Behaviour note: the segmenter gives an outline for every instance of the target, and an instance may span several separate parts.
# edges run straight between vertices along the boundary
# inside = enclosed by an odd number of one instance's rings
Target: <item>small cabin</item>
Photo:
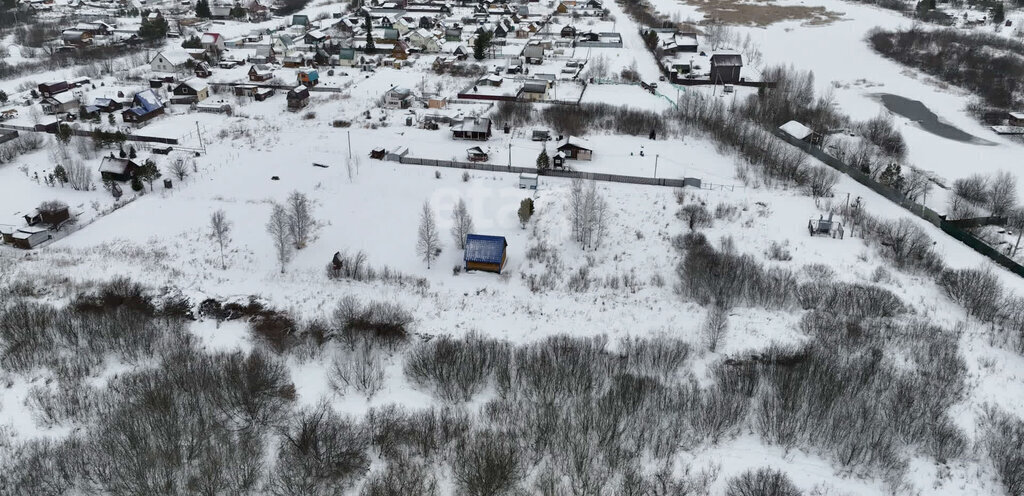
[[[273,70],[268,66],[260,64],[252,65],[248,72],[249,81],[257,82],[268,81],[274,77]]]
[[[466,238],[464,259],[466,271],[476,270],[501,273],[507,259],[507,242],[504,236],[493,236],[473,234],[468,234]]]
[[[130,159],[107,156],[101,162],[100,168],[101,178],[105,181],[116,181],[125,182],[131,180],[135,175],[139,166]]]
[[[70,87],[66,81],[54,81],[50,82],[44,83],[38,85],[37,88],[39,92],[43,97],[47,97],[67,91]]]
[[[581,160],[592,160],[592,150],[584,140],[574,137],[569,137],[565,143],[557,148],[558,151],[563,153],[566,159]]]
[[[318,71],[314,69],[309,70],[301,70],[297,72],[297,80],[298,84],[308,87],[316,86],[319,82],[319,78]]]
[[[471,162],[486,162],[490,156],[478,146],[467,149],[467,159]]]
[[[522,173],[519,177],[519,189],[537,190],[539,182],[538,175],[534,174]]]
[[[261,87],[254,90],[253,96],[256,101],[263,101],[269,98],[275,94],[275,88]]]
[[[308,88],[300,85],[290,90],[287,94],[287,108],[290,110],[298,110],[307,107],[310,95]]]
[[[465,119],[460,123],[452,127],[453,139],[488,140],[491,136],[491,122],[489,118],[472,117]]]
[[[1024,126],[1024,112],[1009,112],[1008,115],[1008,124],[1012,126]]]
[[[52,237],[48,228],[40,227],[25,227],[19,229],[10,235],[11,243],[15,247],[23,249],[32,249],[46,241],[50,240]]]
[[[565,162],[566,156],[564,152],[558,151],[552,158],[552,168],[560,168],[565,169]]]

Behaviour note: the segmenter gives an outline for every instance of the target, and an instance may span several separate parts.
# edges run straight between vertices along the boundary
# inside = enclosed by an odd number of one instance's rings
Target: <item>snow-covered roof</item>
[[[136,166],[134,162],[128,159],[107,156],[102,159],[99,171],[116,174],[125,174],[129,167]]]
[[[221,35],[218,33],[204,33],[201,39],[201,43],[206,44],[213,44],[217,43],[220,39]]]
[[[52,95],[48,98],[57,102],[57,103],[64,104],[72,102],[77,100],[76,96],[70,92],[64,92]]]
[[[473,262],[497,264],[501,264],[503,260],[505,249],[507,245],[506,239],[501,236],[492,236],[472,234],[468,234],[466,238],[466,243],[464,260],[468,262]]]
[[[183,65],[192,58],[188,53],[183,50],[174,50],[170,51],[163,51],[158,53],[154,58],[158,57],[162,57],[169,63],[174,66]]]
[[[457,125],[452,127],[452,131],[479,132],[487,132],[490,122],[490,118],[467,118]]]
[[[200,79],[196,78],[193,78],[182,82],[187,86],[198,92],[205,90],[209,87],[208,83]]]
[[[162,103],[159,98],[152,89],[146,89],[135,94],[134,101],[138,103],[141,108],[148,112],[155,110],[162,107]]]
[[[809,128],[794,120],[792,120],[779,127],[782,131],[799,140],[803,140],[814,132]]]
[[[582,138],[574,136],[570,136],[567,140],[566,143],[559,147],[559,149],[565,146],[569,146],[587,149],[592,150],[591,144],[586,140]]]

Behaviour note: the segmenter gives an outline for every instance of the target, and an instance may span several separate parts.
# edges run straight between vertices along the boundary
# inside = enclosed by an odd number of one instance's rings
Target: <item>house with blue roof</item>
[[[152,89],[137,92],[133,98],[131,107],[121,113],[124,122],[142,123],[164,113],[163,103]]]
[[[507,243],[505,237],[473,234],[468,234],[466,238],[464,261],[466,270],[477,270],[501,273],[507,259]]]

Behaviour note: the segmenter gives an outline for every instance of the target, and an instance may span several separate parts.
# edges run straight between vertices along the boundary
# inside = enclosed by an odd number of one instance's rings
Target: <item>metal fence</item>
[[[170,144],[174,145],[178,144],[178,139],[173,138],[150,136],[135,134],[124,134],[126,141]],[[4,129],[20,131],[49,133],[54,135],[57,129],[47,130],[41,125],[35,127],[0,124],[0,129]],[[71,129],[72,136],[87,137],[92,137],[92,130],[76,129]]]
[[[775,130],[775,134],[785,141],[797,147],[826,164],[846,174],[864,186],[904,208],[914,215],[927,221],[974,250],[1021,277],[1024,277],[1024,266],[999,251],[978,238],[968,231],[960,227],[956,221],[947,221],[944,216],[925,206],[909,200],[898,191],[876,181],[868,175],[857,169],[826,153],[819,148],[796,138],[780,130]]]

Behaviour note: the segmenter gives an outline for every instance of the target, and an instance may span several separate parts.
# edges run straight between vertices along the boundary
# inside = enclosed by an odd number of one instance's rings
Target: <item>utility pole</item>
[[[511,158],[511,142],[509,142],[508,149],[509,150],[508,155],[508,166],[510,170],[512,165]]]
[[[658,160],[660,156],[659,154],[656,154],[656,156],[654,168],[654,176],[655,180],[657,178],[657,174]]]
[[[347,131],[348,151],[348,158],[351,162],[352,155],[351,157],[351,136],[350,131]]]
[[[206,152],[205,147],[205,146],[202,141],[202,137],[200,129],[200,126],[198,121],[196,121],[197,136],[199,143],[201,149],[202,149],[204,153]]]

